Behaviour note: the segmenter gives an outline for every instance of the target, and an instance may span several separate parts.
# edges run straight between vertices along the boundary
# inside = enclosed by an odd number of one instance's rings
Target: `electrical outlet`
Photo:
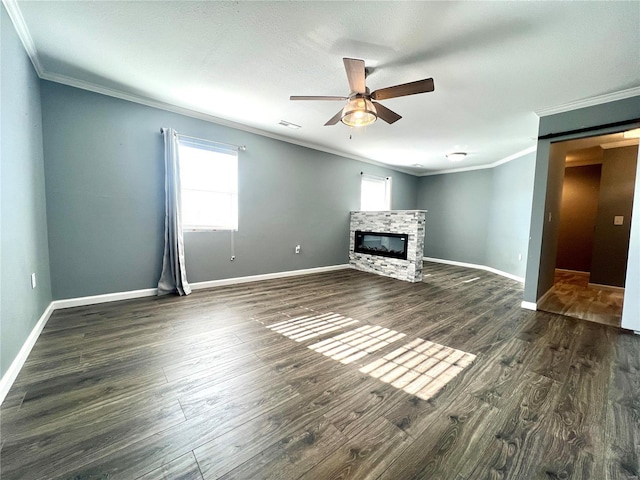
[[[523,254],[519,253],[518,258],[519,261],[522,261],[522,255]]]
[[[36,274],[34,273],[32,273],[30,279],[31,277],[31,285],[32,289],[35,289],[36,287]]]
[[[301,252],[301,247],[300,245],[296,245],[295,249],[295,253],[298,254]]]

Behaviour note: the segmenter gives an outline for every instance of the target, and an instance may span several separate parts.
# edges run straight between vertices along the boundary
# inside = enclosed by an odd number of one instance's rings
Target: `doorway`
[[[601,135],[556,143],[552,145],[550,161],[562,162],[563,177],[559,202],[557,239],[553,285],[538,302],[538,309],[619,327],[621,323],[633,201],[638,152],[638,138],[622,133]]]

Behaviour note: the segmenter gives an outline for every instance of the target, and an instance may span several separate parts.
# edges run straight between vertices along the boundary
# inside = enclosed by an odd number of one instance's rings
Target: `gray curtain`
[[[187,280],[185,265],[183,233],[182,228],[180,178],[178,147],[178,139],[175,130],[170,128],[163,128],[162,132],[164,136],[165,152],[165,233],[164,238],[165,242],[162,272],[158,284],[158,295],[173,293],[180,295],[188,295],[192,292]]]

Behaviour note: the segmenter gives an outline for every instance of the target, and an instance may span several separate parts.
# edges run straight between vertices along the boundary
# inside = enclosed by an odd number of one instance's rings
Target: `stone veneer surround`
[[[352,211],[350,225],[349,262],[355,269],[387,276],[398,279],[411,282],[422,282],[422,272],[426,210],[393,210],[391,211]],[[407,260],[398,259],[355,252],[355,234],[356,230],[386,233],[393,233],[408,234]]]

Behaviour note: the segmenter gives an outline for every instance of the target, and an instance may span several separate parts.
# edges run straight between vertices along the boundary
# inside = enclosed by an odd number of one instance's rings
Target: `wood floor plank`
[[[74,428],[60,429],[49,435],[14,443],[8,441],[2,452],[3,460],[2,479],[24,479],[26,471],[31,478],[50,478],[61,471],[80,467],[113,451],[119,450],[173,426],[186,422],[178,401],[168,405],[149,409],[143,413],[137,410],[132,417],[120,416],[117,421],[96,418],[93,422],[80,425]]]
[[[203,480],[203,479],[193,452],[189,452],[138,478],[138,480]]]
[[[638,428],[640,416],[640,397],[638,393],[640,386],[640,353],[635,342],[636,337],[628,336],[618,336],[613,343],[614,354],[611,363],[611,375],[606,413],[606,420],[604,436],[604,479],[611,480],[618,478],[640,479],[640,463],[638,459],[638,446],[640,442],[640,429]]]
[[[180,404],[185,415],[188,419],[204,415],[208,412],[214,412],[219,406],[229,402],[240,401],[246,403],[252,400],[258,402],[267,395],[272,402],[279,398],[283,400],[290,398],[295,395],[296,389],[290,385],[278,380],[276,372],[266,366],[252,371],[223,383],[215,383],[199,389],[179,395]]]
[[[131,377],[129,382],[120,382],[115,386],[100,386],[68,393],[63,392],[59,395],[44,396],[32,403],[32,411],[26,408],[2,413],[3,436],[23,435],[27,432],[37,432],[42,435],[48,434],[60,421],[66,421],[69,426],[90,420],[97,415],[109,418],[116,418],[131,409],[142,408],[154,403],[179,399],[183,395],[199,390],[213,384],[220,384],[241,374],[259,369],[265,365],[256,358],[241,357],[242,362],[224,363],[206,372],[201,371],[187,377],[154,386],[140,381],[136,381],[136,377]]]
[[[406,393],[387,384],[382,383],[358,395],[354,395],[346,401],[336,406],[324,415],[344,436],[352,438],[378,418],[382,416],[393,406],[406,399]]]
[[[255,455],[237,467],[218,478],[225,480],[268,479],[295,480],[312,468],[346,442],[347,438],[343,435],[326,419],[321,417],[318,421],[284,438]],[[216,478],[215,474],[210,478]]]
[[[225,474],[236,468],[273,444],[275,439],[279,442],[306,427],[332,407],[350,396],[358,393],[370,380],[367,376],[350,372],[334,378],[323,386],[327,389],[323,391],[314,390],[294,397],[287,403],[269,413],[255,418],[230,432],[202,445],[194,451],[204,477],[209,478],[216,478]]]
[[[478,369],[477,373],[465,387],[465,393],[493,406],[502,407],[510,398],[525,371],[524,359],[529,352],[530,344],[518,339],[512,339],[503,343],[498,351],[484,361],[477,363],[485,365],[483,369]]]
[[[460,467],[460,459],[469,457],[476,453],[473,449],[474,442],[470,441],[484,432],[487,427],[498,418],[498,411],[489,405],[469,396],[462,395],[435,419],[428,431],[422,432],[414,441],[383,470],[380,479],[443,478],[457,474]]]
[[[513,356],[515,349],[521,345],[513,341],[502,345],[488,356],[481,356],[473,364],[443,387],[435,396],[426,400],[411,396],[403,398],[402,402],[392,406],[384,415],[387,419],[405,431],[414,438],[418,438],[422,433],[428,430],[431,426],[442,414],[442,410],[453,403],[460,396],[474,395],[486,403],[490,404],[496,401],[492,398],[501,396],[495,393],[501,390],[499,381],[505,377],[504,366],[513,362]],[[513,377],[515,371],[509,371],[508,376]]]
[[[374,479],[379,477],[383,472],[386,466],[385,459],[389,456],[394,456],[402,452],[409,444],[408,435],[385,419],[381,417],[331,454],[318,464],[299,478],[303,480],[320,479]]]
[[[572,357],[568,377],[560,390],[556,407],[549,419],[553,424],[552,431],[566,443],[576,447],[570,456],[582,456],[593,459],[588,473],[597,478],[604,478],[604,466],[603,457],[605,445],[602,425],[606,425],[606,415],[609,392],[611,354],[610,329],[596,325],[584,325],[584,334],[576,341],[576,349]],[[574,475],[585,476],[579,468],[573,467]],[[552,465],[552,470],[563,470]]]
[[[284,399],[266,394],[263,398],[247,400],[239,399],[232,403],[227,403],[201,417],[195,417],[138,442],[113,452],[80,468],[71,469],[68,473],[55,478],[78,477],[82,478],[107,474],[109,479],[125,479],[136,478],[165,464],[168,459],[176,458],[242,425],[258,415],[263,415],[291,398]]]
[[[560,382],[565,381],[570,365],[570,360],[577,337],[576,333],[580,332],[582,324],[567,317],[554,319],[551,323],[550,329],[545,336],[540,338],[539,347],[536,351],[536,355],[531,361],[530,370]]]
[[[463,467],[462,474],[474,478],[523,478],[528,475],[541,476],[531,464],[542,465],[547,459],[531,446],[538,436],[542,436],[540,424],[551,412],[559,385],[550,378],[533,373],[527,373],[509,400],[513,407],[499,409],[501,413],[479,443],[487,446],[482,455],[481,460],[472,471],[468,472]]]
[[[557,269],[555,273],[554,286],[538,303],[538,308],[545,311],[583,319],[602,324],[619,327],[621,323],[622,308],[624,292],[611,288],[593,286],[589,284],[589,274],[585,272],[571,272]]]
[[[521,309],[522,284],[489,272],[426,262],[423,283],[409,283],[350,269],[199,290],[187,297],[151,297],[54,311],[0,409],[0,478],[36,479],[273,478],[357,478],[470,480],[483,479],[639,479],[640,467],[640,338],[618,329],[560,315]],[[591,301],[594,310],[616,306],[604,293]],[[353,318],[354,323],[334,328],[327,319]],[[393,341],[385,343],[375,336],[392,331]]]

